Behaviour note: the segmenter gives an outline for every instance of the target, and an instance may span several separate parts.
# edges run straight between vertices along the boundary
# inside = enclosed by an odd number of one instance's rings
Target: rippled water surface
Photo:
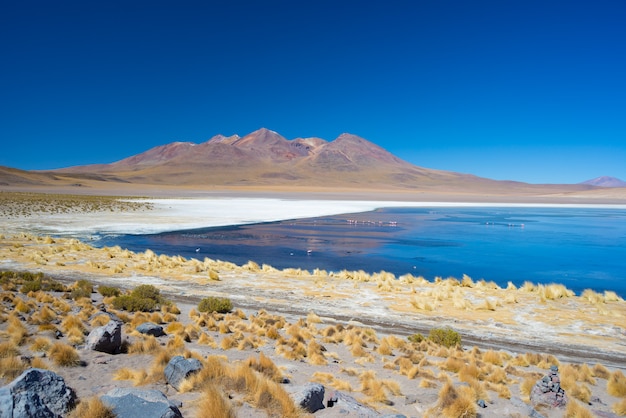
[[[119,245],[137,252],[150,248],[158,254],[179,255],[201,259],[205,257],[243,264],[250,260],[280,268],[294,267],[306,269],[386,271],[399,275],[409,273],[433,280],[436,276],[461,278],[464,273],[476,280],[483,278],[505,286],[509,280],[519,286],[525,281],[540,283],[559,282],[578,292],[590,288],[597,290],[613,290],[626,298],[626,211],[609,209],[552,208],[393,208],[364,213],[310,219],[144,235],[103,236],[97,243],[102,246]]]

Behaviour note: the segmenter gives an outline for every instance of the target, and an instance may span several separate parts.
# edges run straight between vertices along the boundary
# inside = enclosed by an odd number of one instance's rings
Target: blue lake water
[[[527,281],[535,283],[561,283],[578,293],[588,288],[598,291],[611,290],[626,298],[626,210],[609,209],[493,207],[489,208],[388,208],[365,213],[239,226],[210,228],[148,235],[101,236],[96,246],[119,245],[134,251],[152,250],[157,254],[180,255],[201,260],[205,257],[243,264],[250,260],[282,269],[292,267],[310,270],[317,268],[333,271],[343,270],[386,271],[399,275],[409,273],[432,280],[437,276],[461,278],[465,273],[475,280],[484,279],[505,286],[509,280],[518,286]]]

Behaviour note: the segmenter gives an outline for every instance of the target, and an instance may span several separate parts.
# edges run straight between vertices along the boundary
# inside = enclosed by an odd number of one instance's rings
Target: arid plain
[[[287,378],[290,383],[277,384],[277,391],[287,391],[310,381],[325,385],[327,399],[335,390],[355,398],[364,406],[358,411],[339,404],[316,412],[314,416],[361,416],[396,413],[408,416],[529,416],[529,389],[554,363],[560,366],[562,383],[571,401],[568,411],[537,407],[543,416],[620,416],[626,413],[624,393],[614,388],[624,384],[626,302],[612,292],[574,294],[558,284],[503,288],[467,277],[442,279],[434,283],[409,275],[398,277],[384,273],[307,271],[295,269],[279,270],[252,262],[242,266],[218,260],[159,256],[150,251],[135,254],[120,248],[95,248],[71,236],[88,237],[91,227],[118,224],[123,228],[195,226],[194,202],[231,200],[234,208],[245,202],[249,217],[241,219],[224,204],[222,212],[214,206],[213,218],[232,223],[368,210],[372,207],[441,201],[564,204],[622,204],[622,190],[600,189],[546,196],[491,196],[402,192],[315,190],[303,194],[281,187],[270,191],[155,188],[158,199],[127,199],[113,196],[150,195],[150,187],[71,187],[55,189],[56,194],[2,192],[2,238],[0,244],[0,270],[40,272],[68,286],[84,278],[94,285],[91,301],[64,299],[62,291],[45,296],[19,293],[19,286],[3,290],[2,341],[11,342],[19,319],[26,331],[17,349],[21,355],[57,371],[86,401],[118,386],[157,388],[181,404],[184,416],[220,416],[218,410],[236,416],[280,416],[300,413],[269,389],[264,397],[254,390],[260,382],[241,387],[226,378],[192,382],[180,393],[164,382],[160,361],[177,353],[199,358],[207,364],[220,364],[226,376],[240,367],[262,361],[275,366],[255,374],[272,382]],[[78,317],[85,333],[97,325],[93,318],[102,302],[112,312],[111,302],[95,291],[100,285],[130,290],[142,284],[152,284],[177,306],[177,310],[142,313],[117,312],[125,320],[124,335],[130,348],[127,354],[109,355],[78,350],[80,361],[76,367],[54,365],[53,356],[38,356],[33,342],[49,336],[35,320],[45,306],[58,318]],[[450,349],[426,340],[418,344],[406,338],[418,333],[427,337],[431,329],[449,329],[460,334],[463,346]],[[228,297],[234,304],[233,313],[225,315],[198,313],[197,302],[208,296]],[[144,321],[161,322],[168,335],[153,341],[141,336],[133,329]],[[64,332],[63,343],[80,348],[82,342],[79,334]],[[223,407],[207,410],[204,400],[217,396]],[[79,189],[89,193],[68,195],[61,192]],[[302,201],[318,201],[318,206],[296,204]],[[53,301],[60,300],[70,306],[60,309]],[[486,400],[486,409],[476,406],[479,399]]]
[[[0,268],[3,272],[0,306],[0,377],[4,385],[29,366],[53,369],[77,392],[80,402],[74,417],[108,417],[98,399],[114,387],[156,388],[177,404],[185,417],[307,416],[290,395],[312,381],[324,385],[326,407],[312,414],[321,417],[349,416],[466,417],[610,417],[626,415],[626,302],[614,292],[587,291],[577,295],[557,283],[502,287],[472,277],[442,278],[432,282],[408,274],[397,277],[386,272],[281,270],[255,262],[253,253],[245,266],[223,260],[159,255],[148,249],[137,254],[120,247],[96,248],[89,243],[94,233],[143,233],[362,212],[381,207],[427,205],[582,205],[626,208],[626,188],[608,188],[589,185],[535,185],[417,167],[354,135],[344,134],[331,142],[316,138],[288,139],[262,128],[243,137],[218,135],[201,144],[173,142],[114,163],[44,171],[26,171],[0,166]],[[123,321],[124,351],[114,355],[82,349],[87,333],[110,320],[104,311]],[[564,410],[541,404],[531,408],[530,389],[555,364],[570,403]],[[175,354],[200,360],[203,368],[176,390],[164,377],[164,367]],[[145,285],[153,286],[159,295],[145,312],[132,312],[121,302]],[[225,298],[233,304],[229,314],[201,312],[200,303],[211,297]],[[147,321],[163,326],[166,336],[142,336],[136,328]]]

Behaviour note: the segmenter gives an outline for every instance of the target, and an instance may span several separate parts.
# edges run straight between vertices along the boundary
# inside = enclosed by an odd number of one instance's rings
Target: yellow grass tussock
[[[594,418],[595,416],[593,413],[579,403],[574,400],[568,402],[565,410],[564,417],[571,418]]]
[[[611,374],[607,368],[603,365],[598,363],[597,362],[592,369],[592,376],[604,379],[608,379],[609,378]]]
[[[90,322],[91,327],[97,327],[105,325],[110,321],[110,316],[105,314],[95,316]]]
[[[483,361],[497,366],[502,366],[503,364],[503,359],[501,353],[496,351],[491,350],[487,350],[483,355]]]
[[[18,346],[13,342],[11,341],[6,341],[4,342],[0,342],[0,358],[6,358],[18,356],[20,353]]]
[[[162,350],[162,348],[159,343],[157,339],[153,336],[142,336],[141,338],[135,341],[129,345],[128,350],[128,354],[154,354]]]
[[[105,405],[98,397],[94,396],[86,399],[81,400],[76,407],[68,416],[68,418],[115,418],[115,415],[110,408]]]
[[[6,331],[9,337],[9,340],[14,344],[19,346],[25,343],[29,334],[26,328],[18,318],[12,314],[9,317],[7,321],[8,323],[7,329]]]
[[[11,357],[0,358],[0,378],[4,378],[10,381],[21,374],[25,370],[27,369],[28,365],[21,360],[18,356],[9,356]]]
[[[438,402],[435,410],[429,411],[429,416],[439,415],[448,418],[455,418],[462,417],[473,418],[477,416],[476,407],[474,400],[464,392],[461,392],[456,389],[451,382],[446,382],[439,392]]]
[[[612,373],[607,382],[607,392],[611,395],[617,397],[626,397],[626,376],[619,370],[617,370]]]
[[[626,398],[623,398],[612,405],[611,410],[616,414],[620,416],[626,416]]]
[[[236,413],[233,406],[224,394],[222,389],[217,386],[212,384],[208,384],[204,388],[201,396],[196,408],[196,412],[195,416],[198,418],[236,418]]]
[[[55,342],[50,348],[48,352],[48,356],[53,363],[58,366],[67,367],[74,367],[79,366],[81,362],[80,357],[77,351],[71,346],[61,342]]]
[[[68,333],[71,329],[76,329],[81,332],[85,332],[86,328],[81,319],[80,319],[75,315],[66,315],[61,324],[61,326],[64,331]]]

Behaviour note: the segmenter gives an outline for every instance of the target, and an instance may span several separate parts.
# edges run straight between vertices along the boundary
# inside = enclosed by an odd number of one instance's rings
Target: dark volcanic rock
[[[178,391],[183,380],[192,374],[198,372],[202,367],[202,363],[196,359],[186,359],[181,356],[174,356],[169,362],[165,369],[165,377],[167,382]]]
[[[159,337],[165,335],[166,335],[164,331],[162,326],[155,324],[151,322],[146,322],[137,326],[135,329],[139,332],[146,335],[151,335],[155,337]]]
[[[55,373],[47,370],[33,368],[25,371],[12,382],[0,389],[0,418],[29,417],[54,418],[66,416],[69,411],[74,407],[76,400],[76,394],[71,388],[67,387],[63,378]]]
[[[116,354],[121,351],[122,341],[121,334],[122,322],[111,319],[108,323],[101,327],[95,328],[91,331],[86,339],[85,349],[87,349],[112,354]]]
[[[142,418],[146,417],[155,418],[182,418],[182,415],[176,405],[169,401],[163,393],[157,390],[142,390],[130,388],[116,388],[101,397],[102,402],[111,408],[117,418]]]
[[[295,388],[292,392],[292,397],[297,405],[301,407],[308,412],[313,413],[321,409],[324,409],[324,398],[325,390],[323,385],[315,383],[310,383],[303,386]]]

